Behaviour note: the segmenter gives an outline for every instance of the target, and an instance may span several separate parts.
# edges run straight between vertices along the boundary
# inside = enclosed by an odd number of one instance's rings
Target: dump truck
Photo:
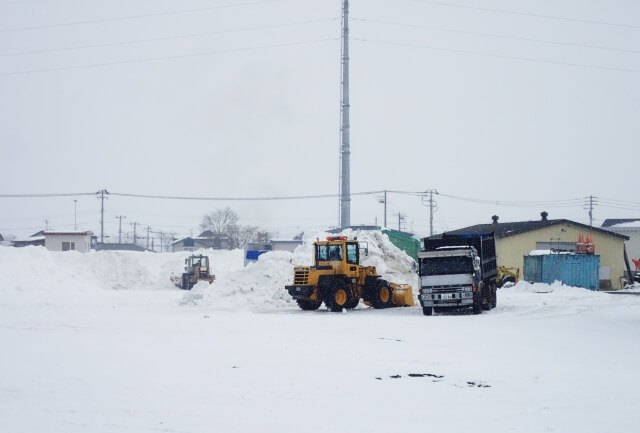
[[[302,310],[317,310],[323,302],[328,310],[335,312],[355,308],[361,300],[367,305],[377,309],[414,305],[412,287],[407,284],[391,283],[383,279],[378,274],[375,266],[362,266],[359,261],[368,251],[367,244],[356,239],[350,239],[346,236],[329,236],[323,241],[317,240],[314,244],[314,264],[310,266],[294,266],[293,284],[284,287]]]
[[[215,276],[211,274],[211,270],[209,266],[209,260],[208,256],[200,255],[192,255],[185,259],[184,272],[180,275],[172,275],[171,279],[176,286],[184,290],[191,290],[195,284],[196,284],[200,281],[207,281],[211,284],[215,280]]]
[[[424,315],[431,316],[433,311],[442,312],[451,309],[470,308],[474,314],[479,314],[484,310],[493,309],[497,304],[496,282],[497,268],[495,241],[493,234],[451,235],[445,234],[423,239],[422,251],[418,254],[419,262],[420,291],[419,299]]]

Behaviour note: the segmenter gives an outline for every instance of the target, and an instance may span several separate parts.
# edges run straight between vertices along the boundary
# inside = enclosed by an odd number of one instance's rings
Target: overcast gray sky
[[[230,198],[338,194],[341,0],[115,0],[0,0],[0,194],[88,193],[106,189],[113,193]],[[593,225],[607,218],[640,217],[640,199],[637,188],[640,99],[640,0],[543,0],[532,2],[497,0],[351,0],[351,191],[355,193],[381,190],[412,191],[438,190],[435,232],[489,221],[494,213],[503,221],[537,219],[543,209],[551,216],[589,223],[585,197],[598,196]],[[203,213],[225,205],[237,210],[243,224],[259,225],[286,237],[302,230],[338,225],[339,198],[281,201],[187,201],[133,198],[112,195],[105,203],[105,232],[117,237],[118,215],[124,215],[123,230],[132,231],[131,222],[180,235],[196,234]],[[92,196],[48,198],[0,198],[0,234],[24,237],[46,226],[67,231],[75,225],[99,233],[100,201]],[[406,216],[403,228],[422,235],[428,232],[428,209],[417,195],[388,194],[388,226],[398,228],[398,212]],[[383,208],[377,195],[352,196],[352,224],[383,224]],[[453,197],[502,202],[488,205]]]

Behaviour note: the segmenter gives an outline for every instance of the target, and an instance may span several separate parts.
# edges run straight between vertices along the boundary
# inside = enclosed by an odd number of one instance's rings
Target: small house
[[[73,231],[63,232],[49,231],[43,233],[45,242],[44,245],[47,250],[54,251],[70,251],[87,252],[91,250],[91,240],[94,232],[89,231]]]

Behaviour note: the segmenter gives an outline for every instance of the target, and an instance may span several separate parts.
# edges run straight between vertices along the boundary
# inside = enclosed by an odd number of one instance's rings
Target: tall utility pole
[[[342,60],[341,83],[341,156],[340,182],[341,186],[340,205],[340,227],[343,228],[350,226],[350,151],[349,131],[350,129],[349,118],[349,73],[348,26],[348,0],[343,0],[342,35]]]
[[[592,228],[593,224],[593,209],[594,207],[597,203],[597,198],[591,195],[585,199],[585,205],[584,209],[588,210],[590,225]]]
[[[384,193],[383,198],[379,199],[379,203],[383,203],[384,205],[384,226],[382,227],[388,227],[387,224],[387,190],[384,190]]]
[[[116,219],[119,219],[119,239],[118,243],[120,244],[121,242],[121,238],[122,230],[121,226],[122,224],[122,220],[123,218],[126,219],[126,216],[116,216]]]
[[[132,224],[134,229],[133,234],[133,243],[136,244],[137,244],[137,234],[136,229],[138,224],[139,224],[138,222],[134,222],[130,224]]]
[[[438,194],[437,190],[433,189],[428,189],[430,190],[425,191],[425,195],[422,196],[422,200],[424,205],[428,206],[430,209],[430,236],[433,236],[433,215],[437,208],[437,202],[433,200],[433,193]],[[428,200],[425,200],[428,194]]]
[[[402,231],[402,223],[404,220],[406,216],[406,215],[399,212],[398,212],[394,214],[398,216],[398,231]]]
[[[150,230],[150,226],[147,226],[147,232],[146,247],[147,251],[149,248],[149,240]]]
[[[98,198],[101,199],[101,243],[104,243],[104,204],[105,194],[109,194],[107,190],[103,189],[95,194],[100,195]]]
[[[77,200],[74,199],[74,231],[77,231]]]

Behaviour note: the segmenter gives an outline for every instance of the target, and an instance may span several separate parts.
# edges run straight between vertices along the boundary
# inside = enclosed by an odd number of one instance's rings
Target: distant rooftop
[[[605,219],[601,227],[612,227],[616,226],[621,227],[640,227],[640,219]]]
[[[489,224],[480,224],[459,229],[446,232],[448,234],[488,234],[493,233],[496,239],[504,238],[548,227],[560,224],[570,224],[582,227],[586,230],[590,230],[612,236],[622,238],[627,241],[628,237],[617,233],[569,220],[563,219],[550,220],[546,218],[546,211],[540,220],[517,222],[506,222],[504,223],[498,222],[498,217],[494,215],[494,222]]]

